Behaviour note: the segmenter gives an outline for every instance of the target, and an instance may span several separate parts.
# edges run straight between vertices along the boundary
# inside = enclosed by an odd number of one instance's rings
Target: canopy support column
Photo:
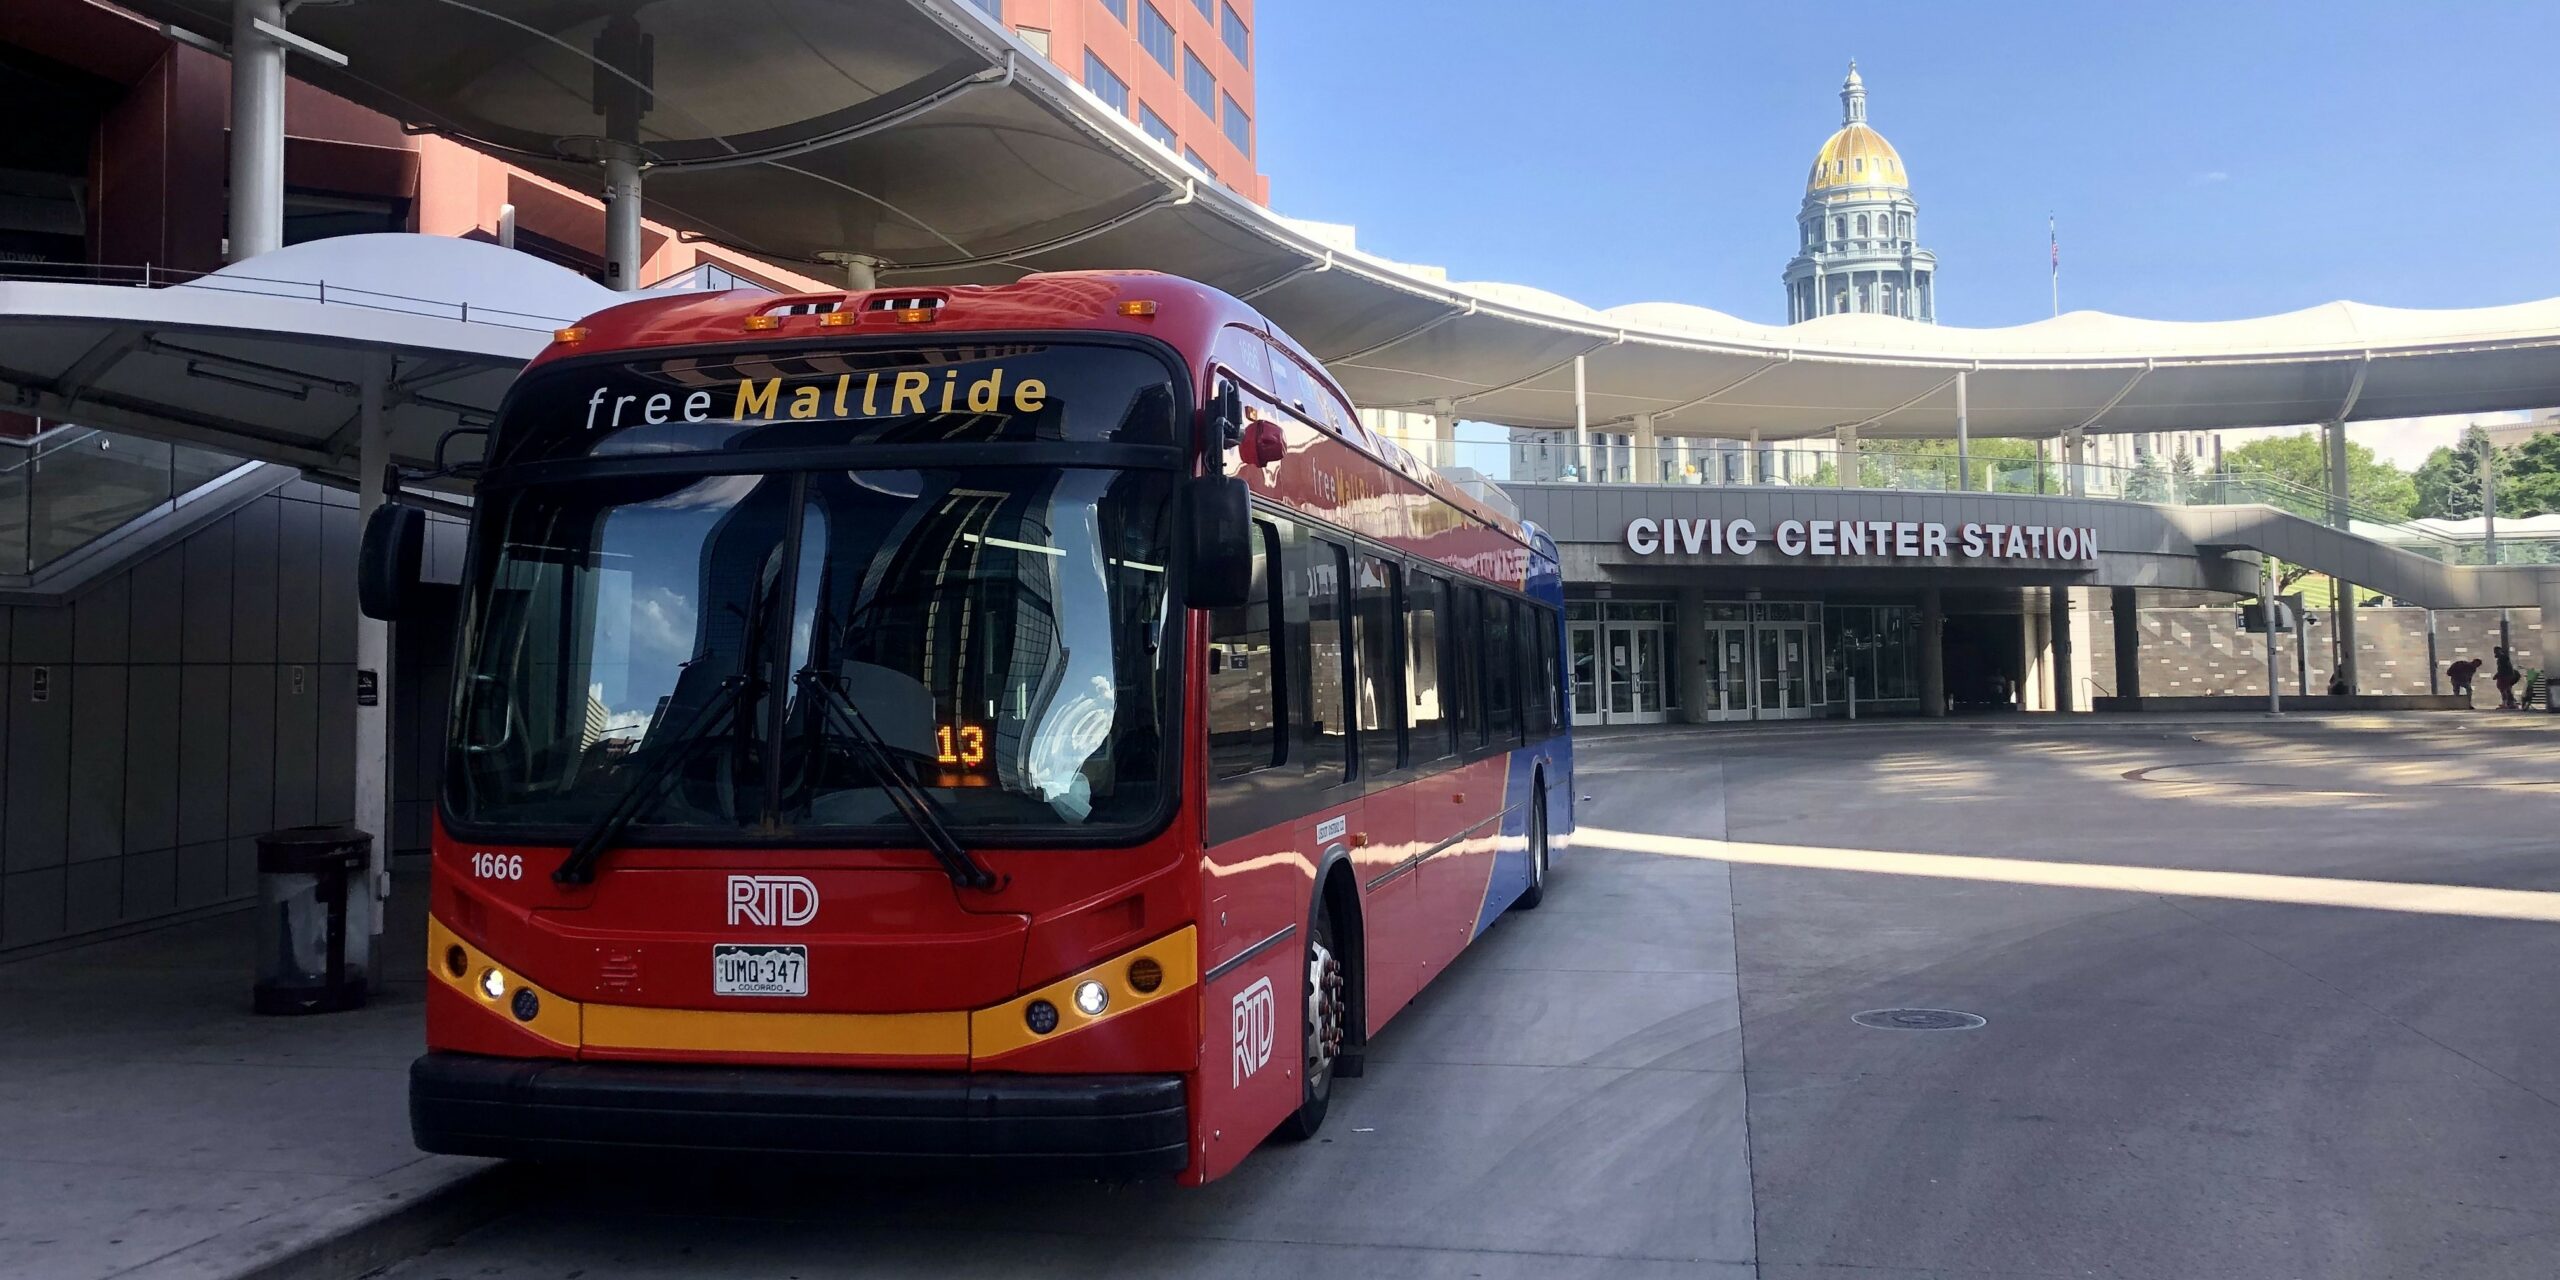
[[[2357,616],[2355,584],[2333,577],[2336,658],[2334,663],[2335,679],[2342,679],[2346,690],[2351,693],[2360,688],[2357,666]],[[2344,420],[2327,423],[2326,435],[2330,525],[2341,530],[2350,528],[2348,454]]]
[[[1860,488],[1862,483],[1858,429],[1854,423],[1837,428],[1835,439],[1836,445],[1835,478],[1838,485],[1845,488]]]
[[[1755,426],[1748,431],[1745,476],[1746,483],[1757,486],[1765,483],[1760,429]]]
[[[387,902],[391,893],[390,760],[390,625],[359,613],[356,624],[356,707],[354,713],[354,824],[372,836],[372,885],[377,902]],[[385,501],[386,475],[391,465],[389,429],[384,407],[388,385],[395,371],[395,357],[379,353],[368,357],[359,390],[358,447],[359,529]],[[374,932],[381,933],[386,912],[372,912]]]
[[[2061,713],[2076,711],[2071,604],[2068,586],[2058,584],[2049,589],[2050,616],[2049,625],[2053,696],[2052,710]]]
[[[280,0],[234,0],[231,51],[232,123],[229,154],[228,261],[238,262],[282,247],[285,131],[285,47],[259,28],[282,29],[286,17]]]
[[[1576,355],[1573,365],[1574,406],[1575,410],[1574,451],[1574,466],[1577,478],[1588,481],[1592,478],[1590,473],[1591,461],[1588,436],[1588,406],[1585,359]]]
[[[635,151],[615,146],[605,156],[606,284],[615,290],[630,291],[638,289],[642,247],[642,171]]]
[[[2064,431],[2065,490],[2069,497],[2085,497],[2085,430],[2079,426]]]
[[[1969,448],[1968,397],[1967,372],[1959,371],[1956,381],[1956,412],[1957,490],[1969,491],[1971,486]]]
[[[1434,401],[1432,411],[1433,440],[1431,464],[1436,467],[1446,467],[1456,465],[1455,454],[1457,417],[1454,399],[1442,398]]]

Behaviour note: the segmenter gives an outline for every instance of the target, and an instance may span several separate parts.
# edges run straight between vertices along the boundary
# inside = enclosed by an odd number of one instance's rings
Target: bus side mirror
[[[364,529],[357,560],[359,607],[366,616],[383,621],[398,621],[415,598],[415,587],[421,582],[426,514],[421,508],[388,501],[376,509]]]
[[[1209,425],[1213,433],[1213,447],[1208,451],[1212,457],[1222,456],[1226,449],[1237,446],[1242,439],[1245,426],[1240,394],[1232,381],[1221,381],[1209,407]]]
[[[1236,608],[1250,602],[1252,534],[1248,487],[1242,479],[1206,474],[1185,480],[1177,504],[1178,527],[1187,553],[1184,586],[1184,605],[1197,609]]]

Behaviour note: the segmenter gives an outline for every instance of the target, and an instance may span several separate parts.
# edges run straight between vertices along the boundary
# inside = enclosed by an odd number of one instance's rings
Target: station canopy
[[[2412,311],[2340,302],[2266,318],[2204,323],[2149,321],[2085,312],[2006,329],[1965,329],[1853,314],[1773,327],[1670,301],[1594,309],[1528,286],[1469,281],[1357,251],[1343,230],[1273,215],[1201,174],[963,0],[524,0],[304,6],[293,11],[293,32],[348,55],[345,69],[297,57],[294,73],[411,124],[487,147],[558,180],[592,188],[608,146],[636,146],[646,162],[645,206],[652,219],[761,257],[816,266],[849,251],[881,259],[881,284],[1009,281],[1031,270],[1156,268],[1242,295],[1322,359],[1361,406],[1453,411],[1466,419],[1537,429],[1574,425],[1574,359],[1584,358],[1590,424],[1604,427],[1650,412],[1660,434],[1788,439],[1854,426],[1867,436],[1946,436],[1954,431],[1957,372],[1967,370],[1968,424],[1978,436],[2189,430],[2512,410],[2560,403],[2560,299],[2466,310]],[[125,0],[135,8],[216,41],[228,38],[230,0]]]
[[[363,398],[369,383],[379,392],[393,460],[424,468],[448,431],[490,423],[508,386],[559,326],[628,298],[573,272],[496,245],[447,237],[384,233],[323,239],[281,249],[169,287],[42,280],[0,280],[0,408],[181,441],[354,481]],[[478,458],[481,441],[465,437],[452,450],[457,459]]]

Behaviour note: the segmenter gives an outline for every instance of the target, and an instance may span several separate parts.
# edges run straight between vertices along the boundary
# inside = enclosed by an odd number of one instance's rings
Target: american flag
[[[2058,239],[2053,218],[2050,214],[2048,220],[2049,236],[2050,260],[2053,271],[2058,275],[2059,254]]]

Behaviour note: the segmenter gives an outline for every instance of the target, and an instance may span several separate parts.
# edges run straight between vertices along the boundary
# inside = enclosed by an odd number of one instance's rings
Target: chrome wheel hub
[[[1332,1064],[1340,1054],[1344,1036],[1345,1013],[1343,968],[1337,956],[1320,940],[1310,949],[1306,1057],[1309,1088],[1321,1088],[1328,1078]]]

